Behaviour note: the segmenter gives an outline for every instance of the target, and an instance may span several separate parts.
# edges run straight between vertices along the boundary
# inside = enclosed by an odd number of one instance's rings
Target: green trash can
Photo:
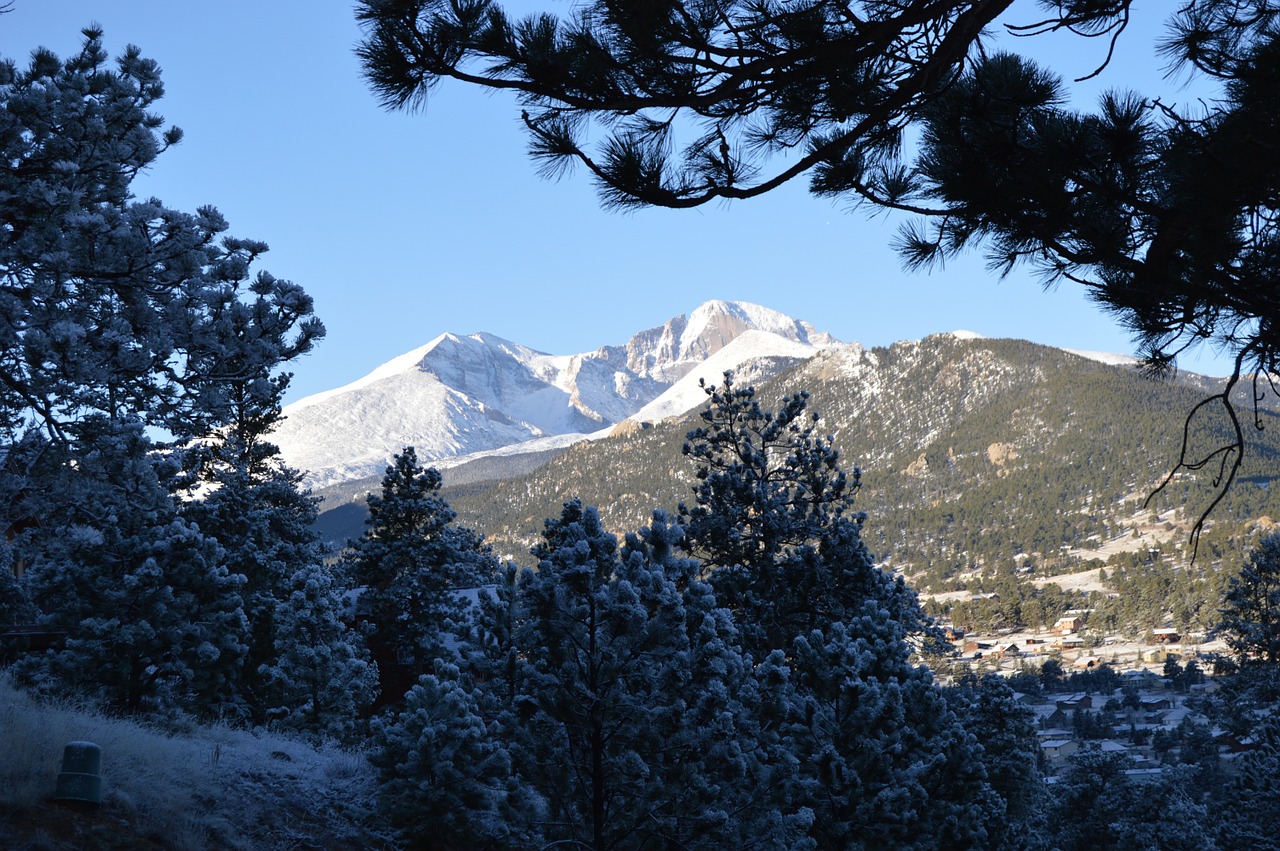
[[[65,745],[62,769],[57,778],[54,800],[97,806],[101,803],[102,782],[101,777],[101,748],[92,742],[78,741]]]

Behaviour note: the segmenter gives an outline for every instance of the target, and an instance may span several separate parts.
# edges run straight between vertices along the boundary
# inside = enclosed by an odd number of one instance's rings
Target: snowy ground
[[[315,747],[294,739],[216,726],[189,725],[180,730],[162,730],[64,705],[41,705],[11,686],[0,672],[0,848],[80,849],[86,847],[196,849],[360,848],[383,849],[395,847],[377,815],[374,772],[363,755],[330,746]],[[103,806],[88,812],[70,810],[51,801],[66,743],[90,740],[102,749]]]
[[[1112,590],[1098,579],[1102,568],[1085,571],[1030,580],[1037,587],[1053,584],[1058,586],[1064,591],[1086,593],[1097,591],[1103,593],[1108,593]]]

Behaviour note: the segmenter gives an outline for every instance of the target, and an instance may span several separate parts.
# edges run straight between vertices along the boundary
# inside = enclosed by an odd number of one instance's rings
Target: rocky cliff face
[[[660,327],[644,331],[634,336],[625,347],[627,368],[637,373],[671,384],[683,377],[695,366],[718,352],[746,331],[757,330],[773,334],[780,338],[818,349],[838,345],[839,341],[809,324],[759,306],[738,302],[712,301],[704,304],[687,316],[675,317]]]

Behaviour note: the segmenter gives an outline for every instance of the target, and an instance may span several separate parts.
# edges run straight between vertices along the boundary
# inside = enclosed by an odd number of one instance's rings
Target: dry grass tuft
[[[376,807],[375,774],[363,756],[334,746],[317,747],[294,739],[218,726],[191,725],[179,734],[167,733],[132,720],[112,718],[69,704],[43,704],[14,687],[0,671],[0,847],[55,849],[84,847],[86,837],[67,836],[70,825],[82,821],[81,830],[127,831],[140,839],[136,846],[181,849],[270,849],[295,846],[391,848],[390,831],[380,825]],[[66,743],[79,740],[95,742],[102,748],[103,804],[97,811],[76,819],[50,801]]]

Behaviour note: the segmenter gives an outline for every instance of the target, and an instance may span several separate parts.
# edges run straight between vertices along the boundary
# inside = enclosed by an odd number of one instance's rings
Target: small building
[[[1125,684],[1132,683],[1136,685],[1140,688],[1150,688],[1155,686],[1161,682],[1162,678],[1150,670],[1144,668],[1141,669],[1126,671],[1120,675]]]
[[[1052,627],[1052,632],[1059,635],[1068,635],[1076,633],[1080,628],[1082,624],[1081,616],[1075,615],[1060,617]]]
[[[1035,705],[1030,707],[1034,715],[1037,726],[1044,730],[1060,728],[1068,724],[1069,720],[1065,712],[1056,705]]]
[[[1159,766],[1142,767],[1127,769],[1123,772],[1126,777],[1135,782],[1148,782],[1160,780],[1164,773],[1163,767]]]
[[[1069,757],[1080,749],[1080,743],[1074,739],[1053,739],[1041,743],[1042,750],[1047,760],[1054,765],[1060,765],[1066,762]]]
[[[1055,702],[1058,708],[1066,712],[1081,710],[1091,710],[1093,707],[1093,701],[1092,696],[1086,693],[1078,693],[1067,695],[1057,698]]]
[[[1175,628],[1161,628],[1152,630],[1152,638],[1155,643],[1167,644],[1180,642],[1181,638],[1180,634]]]

